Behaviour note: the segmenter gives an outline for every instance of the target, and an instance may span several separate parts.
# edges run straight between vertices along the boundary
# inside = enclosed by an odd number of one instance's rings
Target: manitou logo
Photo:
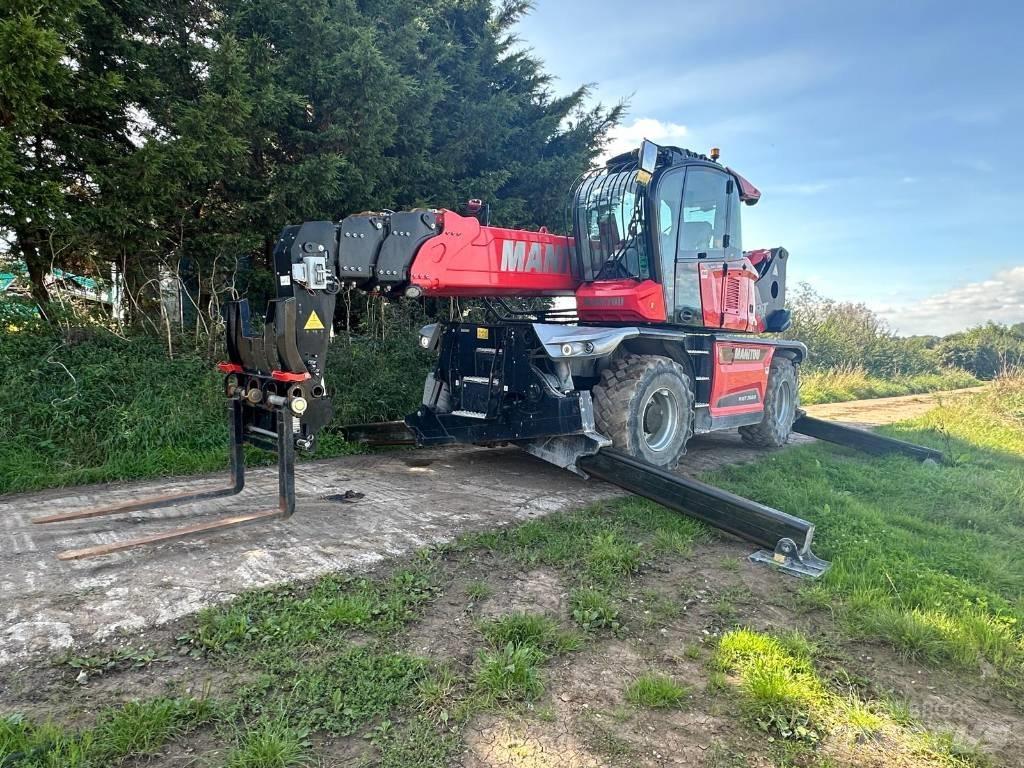
[[[501,271],[526,273],[530,272],[556,274],[570,274],[570,266],[567,247],[561,245],[545,244],[536,242],[530,243],[521,241],[503,240],[502,249]]]
[[[719,361],[724,364],[730,364],[736,362],[758,362],[762,360],[766,349],[753,347],[749,348],[722,346],[719,349]]]

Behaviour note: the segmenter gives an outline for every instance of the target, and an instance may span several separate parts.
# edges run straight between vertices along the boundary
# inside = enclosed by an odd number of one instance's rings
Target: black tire
[[[685,368],[668,357],[630,354],[613,362],[602,374],[601,381],[592,389],[597,429],[613,441],[613,448],[663,468],[671,469],[677,466],[693,433],[694,394],[692,380]]]
[[[781,447],[789,441],[799,404],[799,395],[797,366],[791,359],[775,354],[772,360],[767,381],[763,420],[755,425],[740,427],[738,431],[744,442],[754,447],[761,448]]]

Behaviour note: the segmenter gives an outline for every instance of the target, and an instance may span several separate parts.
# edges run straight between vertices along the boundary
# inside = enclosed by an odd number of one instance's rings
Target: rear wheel
[[[799,402],[797,367],[790,358],[774,355],[771,363],[767,382],[762,421],[755,425],[740,427],[739,432],[743,441],[752,446],[760,448],[780,447],[789,441]]]
[[[629,355],[616,361],[602,373],[601,381],[593,389],[596,427],[613,441],[613,447],[662,468],[675,468],[685,452],[687,442],[692,435],[694,399],[692,381],[685,368],[668,357]]]

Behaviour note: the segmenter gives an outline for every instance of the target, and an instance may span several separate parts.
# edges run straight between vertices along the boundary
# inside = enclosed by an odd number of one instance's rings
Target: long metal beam
[[[944,463],[944,454],[940,451],[893,438],[883,436],[869,431],[811,417],[801,411],[793,426],[793,431],[825,441],[852,448],[875,455],[904,455],[922,461],[930,459],[939,463]]]
[[[769,562],[792,574],[815,577],[825,572],[831,564],[812,555],[811,545],[815,528],[813,523],[699,481],[669,472],[614,450],[604,449],[594,455],[577,459],[577,467],[589,475],[601,479],[772,551],[755,553],[751,558],[760,562]]]
[[[393,445],[416,445],[415,437],[403,420],[377,423],[349,425],[340,428],[346,441],[382,446]]]

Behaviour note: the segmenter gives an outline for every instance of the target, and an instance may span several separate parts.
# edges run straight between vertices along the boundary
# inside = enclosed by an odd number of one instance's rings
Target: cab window
[[[728,191],[728,178],[724,173],[692,166],[687,171],[683,194],[681,216],[681,229],[678,244],[678,256],[685,258],[702,258],[711,252],[724,250],[728,231],[730,201]]]
[[[659,186],[657,196],[657,231],[654,236],[660,241],[660,252],[663,262],[663,274],[671,275],[674,270],[673,264],[676,258],[677,244],[680,226],[680,209],[684,177],[682,169],[666,173]]]

